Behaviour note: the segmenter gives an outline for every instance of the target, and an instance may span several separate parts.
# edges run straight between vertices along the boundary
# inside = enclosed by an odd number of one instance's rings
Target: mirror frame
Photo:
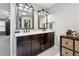
[[[40,27],[40,19],[38,14],[38,29],[47,29],[48,27],[48,15],[46,15],[46,28],[44,28]]]
[[[27,28],[21,28],[21,23],[20,26],[19,24],[20,28],[17,28],[17,22],[18,22],[20,17],[19,16],[19,11],[18,13],[19,10],[17,4],[19,3],[16,3],[16,11],[15,9],[16,13],[16,30],[25,29]],[[27,29],[34,29],[34,9],[33,7],[32,18],[32,27],[30,28]]]

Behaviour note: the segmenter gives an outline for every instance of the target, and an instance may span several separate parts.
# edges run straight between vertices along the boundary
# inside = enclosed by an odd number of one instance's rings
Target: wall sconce
[[[39,11],[38,9],[38,14],[41,15],[48,15],[48,11],[47,13],[44,9],[43,9]]]

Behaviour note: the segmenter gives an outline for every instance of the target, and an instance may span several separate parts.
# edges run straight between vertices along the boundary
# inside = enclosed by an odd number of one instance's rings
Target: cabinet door
[[[46,39],[46,49],[50,48],[50,43],[51,45],[50,38],[51,40],[50,35],[49,37],[47,33],[45,36],[46,36],[45,39],[46,37],[45,41]]]
[[[46,36],[46,49],[47,49],[53,46],[54,44],[54,33],[48,33]]]
[[[32,39],[32,54],[33,56],[38,54],[39,52],[40,54],[40,41],[38,40],[40,40],[38,36],[39,35],[35,35],[31,37]]]
[[[40,46],[41,44],[40,49],[41,51],[39,52],[41,52],[45,51],[46,47],[46,45],[45,34],[41,34],[40,37]]]
[[[30,37],[18,37],[17,40],[17,55],[20,56],[31,56],[31,41]]]
[[[55,32],[51,33],[51,41],[50,39],[51,44],[49,45],[53,46],[54,44],[54,33]]]

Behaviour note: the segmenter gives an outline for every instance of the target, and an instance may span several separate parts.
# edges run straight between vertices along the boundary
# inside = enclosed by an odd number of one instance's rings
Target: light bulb
[[[25,11],[27,11],[27,8],[24,8]]]
[[[40,14],[43,15],[43,13]]]
[[[29,8],[29,6],[25,5],[25,8]]]
[[[33,11],[29,9],[28,11],[30,12]]]
[[[22,12],[22,15],[26,15],[26,13],[24,12]]]
[[[19,9],[24,9],[21,7],[19,7]]]
[[[33,8],[31,5],[30,9],[32,10]]]
[[[43,11],[40,12],[43,13]]]
[[[42,13],[39,12],[38,14],[40,15]]]
[[[23,4],[21,3],[18,5],[23,6]]]

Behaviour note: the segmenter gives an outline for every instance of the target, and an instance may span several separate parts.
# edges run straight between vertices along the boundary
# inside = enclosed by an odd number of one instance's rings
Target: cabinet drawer
[[[65,56],[73,56],[73,51],[63,48],[62,49],[62,55]]]
[[[79,56],[79,53],[75,52],[75,56]]]
[[[62,46],[69,48],[73,50],[73,40],[65,38],[62,38]]]
[[[79,41],[76,41],[75,39],[75,51],[78,51],[79,53]]]

